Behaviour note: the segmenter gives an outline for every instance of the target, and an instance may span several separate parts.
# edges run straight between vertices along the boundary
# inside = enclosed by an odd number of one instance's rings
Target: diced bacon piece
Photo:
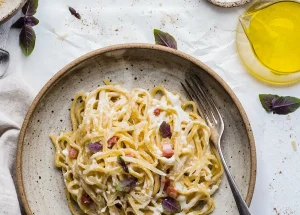
[[[167,189],[170,185],[171,184],[171,180],[167,177],[166,176],[164,183],[164,190],[168,190]]]
[[[178,197],[178,193],[176,189],[172,186],[170,186],[166,189],[168,190],[166,191],[168,195],[169,196],[176,199]]]
[[[72,147],[71,147],[69,151],[69,157],[74,159],[77,158],[78,154],[78,150]]]
[[[167,158],[171,158],[174,154],[174,150],[172,149],[172,145],[170,143],[166,142],[164,142],[162,148],[163,146],[163,156]]]
[[[118,137],[116,136],[114,136],[110,138],[107,143],[108,144],[108,148],[112,148],[116,143],[118,141]]]
[[[159,110],[158,108],[154,110],[154,114],[155,116],[159,116],[160,114],[160,108]]]
[[[132,153],[131,152],[124,154],[128,157],[130,157],[134,158],[136,156]]]
[[[93,201],[89,195],[87,194],[83,194],[81,198],[81,202],[84,204],[89,205],[92,203],[93,203]]]

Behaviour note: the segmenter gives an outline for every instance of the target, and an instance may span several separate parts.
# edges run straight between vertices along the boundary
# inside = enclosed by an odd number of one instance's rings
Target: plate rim
[[[253,195],[256,182],[257,162],[256,149],[255,142],[252,129],[248,118],[245,111],[240,102],[235,94],[226,82],[216,73],[210,68],[199,60],[181,51],[173,49],[159,45],[143,43],[129,43],[127,44],[121,44],[109,46],[95,50],[83,55],[69,63],[56,73],[43,87],[36,96],[31,104],[23,122],[20,132],[17,148],[17,157],[16,170],[17,182],[18,194],[20,195],[22,204],[25,210],[28,215],[34,215],[32,213],[27,199],[23,182],[22,171],[22,162],[23,144],[26,131],[30,121],[31,116],[39,102],[56,81],[60,79],[64,74],[77,65],[82,62],[88,59],[104,53],[109,52],[116,51],[124,49],[146,49],[160,51],[169,53],[185,59],[195,64],[204,70],[210,75],[222,86],[232,99],[237,107],[242,117],[243,122],[246,129],[250,145],[250,160],[251,165],[249,185],[246,200],[247,205],[249,206],[252,200]]]
[[[21,0],[20,3],[21,4],[19,4],[11,11],[6,15],[4,16],[2,20],[0,20],[0,24],[4,24],[6,22],[11,18],[24,6],[27,1],[28,0]]]

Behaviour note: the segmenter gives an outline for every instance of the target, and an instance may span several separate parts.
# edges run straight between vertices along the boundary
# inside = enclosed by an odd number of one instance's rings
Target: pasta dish
[[[213,211],[215,206],[212,197],[220,184],[223,171],[219,158],[215,150],[209,143],[210,130],[203,119],[198,115],[196,104],[192,101],[183,103],[179,95],[174,94],[161,87],[155,87],[151,93],[139,87],[130,91],[120,86],[109,83],[90,92],[86,93],[81,92],[76,95],[72,103],[71,112],[72,132],[63,132],[58,136],[50,135],[56,149],[55,158],[55,165],[62,169],[65,186],[70,209],[73,214],[104,215],[112,214],[141,215],[175,214],[204,215],[209,214]]]

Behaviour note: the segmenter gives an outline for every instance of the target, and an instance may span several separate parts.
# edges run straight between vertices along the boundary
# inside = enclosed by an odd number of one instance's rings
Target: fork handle
[[[218,150],[225,172],[227,179],[234,197],[240,215],[251,215],[251,214],[247,205],[240,193],[234,180],[231,174],[224,158],[219,143]]]

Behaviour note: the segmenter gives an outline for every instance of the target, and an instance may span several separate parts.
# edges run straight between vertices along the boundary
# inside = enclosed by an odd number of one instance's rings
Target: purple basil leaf
[[[272,107],[273,109],[272,102],[273,100],[279,97],[278,95],[266,94],[259,94],[259,98],[262,105],[264,109],[268,112],[272,112]]]
[[[23,6],[22,11],[25,16],[32,16],[36,13],[38,6],[38,0],[28,0],[26,4]]]
[[[22,50],[25,56],[29,56],[32,52],[34,49],[35,45],[36,37],[35,33],[33,29],[30,25],[24,25],[24,26],[20,33],[19,38],[19,43]]]
[[[117,159],[117,163],[120,164],[120,165],[126,173],[130,173],[129,172],[128,168],[125,162],[121,156],[118,156]]]
[[[172,213],[172,214],[175,213],[180,213],[181,211],[181,206],[179,202],[175,199],[171,197],[168,197],[164,199],[162,203],[163,208],[165,212]]]
[[[70,7],[69,6],[69,10],[72,15],[75,15],[76,14],[76,10],[74,8]]]
[[[177,43],[173,36],[172,36],[169,34],[165,32],[158,30],[159,29],[154,29],[154,31],[155,43],[159,45],[165,46],[170,48],[177,49]]]
[[[300,99],[295,97],[287,96],[283,96],[272,100],[272,109],[273,113],[277,114],[284,115],[291,113],[298,109],[300,106]]]
[[[88,146],[89,150],[93,152],[94,153],[101,151],[103,149],[103,145],[101,143],[97,142],[93,143],[89,143]]]
[[[38,24],[39,22],[40,21],[36,18],[32,16],[26,16],[24,19],[24,23],[27,25],[34,26]]]
[[[75,13],[75,15],[74,15],[77,19],[81,19],[81,15],[79,13]]]
[[[163,121],[161,125],[160,126],[159,130],[161,134],[162,137],[165,138],[170,137],[172,136],[171,129],[170,125],[164,121]]]
[[[81,16],[80,15],[74,8],[70,7],[69,8],[70,13],[78,19],[81,19]]]
[[[132,176],[130,176],[126,178],[116,187],[117,192],[118,191],[125,192],[129,192],[133,189],[134,189],[138,181],[138,179]]]
[[[23,28],[24,26],[24,17],[21,17],[10,27],[15,28]]]

